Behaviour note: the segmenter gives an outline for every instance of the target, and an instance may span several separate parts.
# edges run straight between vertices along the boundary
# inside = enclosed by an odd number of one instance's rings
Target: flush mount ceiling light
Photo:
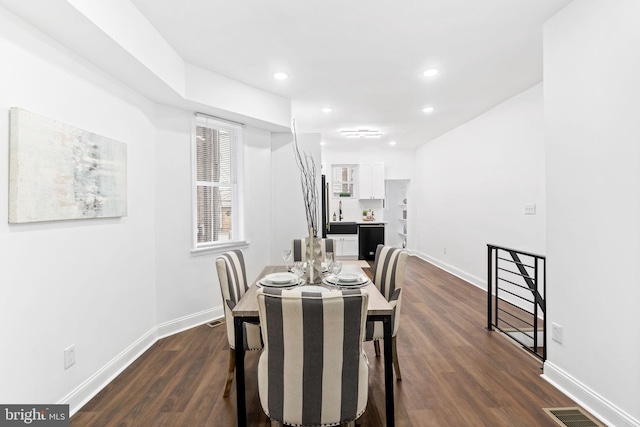
[[[391,141],[390,140],[389,145],[393,146],[396,145],[396,142],[394,141]]]
[[[334,110],[330,107],[324,107],[320,110],[324,113],[329,113],[333,111]]]
[[[435,69],[429,69],[423,72],[423,75],[426,77],[432,77],[438,74],[439,72],[439,70],[434,68]]]
[[[421,110],[425,113],[430,113],[434,111],[434,107],[430,106],[429,107],[425,107]]]
[[[273,74],[273,77],[278,80],[284,80],[288,78],[288,74],[283,72],[277,72]]]
[[[347,138],[374,138],[381,137],[382,133],[378,130],[362,129],[357,130],[340,130],[341,135]]]
[[[326,145],[326,142],[322,141],[320,143],[321,147],[322,146]]]

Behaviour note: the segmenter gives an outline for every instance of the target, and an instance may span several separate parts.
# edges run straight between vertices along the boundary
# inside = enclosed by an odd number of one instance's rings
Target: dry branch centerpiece
[[[294,139],[294,152],[297,165],[300,171],[300,176],[303,200],[304,204],[309,236],[306,240],[306,255],[308,283],[321,283],[322,279],[322,254],[320,237],[318,235],[318,211],[319,195],[317,183],[316,166],[313,157],[307,153],[301,152],[298,143],[294,120],[292,127]]]

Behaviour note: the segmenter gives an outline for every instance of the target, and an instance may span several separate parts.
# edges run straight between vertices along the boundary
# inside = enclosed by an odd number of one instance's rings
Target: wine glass
[[[288,271],[288,266],[291,259],[292,251],[291,249],[286,249],[282,251],[282,255],[284,262],[285,260],[285,265]]]
[[[302,261],[295,261],[293,264],[292,270],[291,270],[296,276],[299,284],[304,273],[304,265]]]
[[[334,260],[333,264],[332,262],[331,272],[334,276],[336,281],[338,280],[338,276],[342,269],[342,262],[339,260]]]
[[[326,252],[325,255],[325,259],[326,271],[331,272],[331,270],[334,260],[334,256],[333,252]]]

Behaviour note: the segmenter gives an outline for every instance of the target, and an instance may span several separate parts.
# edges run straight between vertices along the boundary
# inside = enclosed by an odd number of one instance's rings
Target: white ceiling
[[[388,147],[390,141],[396,141],[395,149],[414,148],[435,138],[464,123],[542,80],[542,23],[572,0],[169,0],[130,0],[185,61],[249,85],[290,99],[298,133],[319,131],[328,148]],[[100,0],[0,0],[0,4],[15,12],[95,64],[158,102],[178,99],[173,91],[76,10],[76,6],[101,7]],[[378,129],[384,134],[380,139],[354,140],[339,136],[340,129]],[[423,70],[436,67],[441,72],[433,78],[423,77]],[[290,74],[287,80],[279,81],[271,77],[278,70]],[[421,112],[426,105],[436,109],[430,115]],[[333,107],[332,113],[321,113],[321,107]],[[116,12],[124,3],[110,3]],[[126,31],[131,22],[123,19],[121,23]]]
[[[378,128],[384,135],[376,140],[366,139],[368,145],[384,145],[393,140],[398,148],[412,148],[429,141],[471,119],[504,100],[542,81],[542,23],[571,1],[568,0],[273,0],[131,0],[186,61],[258,88],[290,98],[298,132],[321,132],[327,147],[350,146],[357,142],[340,137],[339,129]],[[440,69],[439,75],[429,79],[422,75],[423,70],[434,67]],[[286,81],[274,80],[272,73],[282,70],[290,75]],[[424,106],[435,106],[435,112],[428,114],[421,112]],[[330,114],[320,112],[325,105],[334,108]]]

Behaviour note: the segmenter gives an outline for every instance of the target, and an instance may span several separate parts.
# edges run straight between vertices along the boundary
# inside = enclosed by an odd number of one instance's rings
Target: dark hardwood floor
[[[540,408],[577,405],[541,378],[541,363],[497,333],[486,331],[486,294],[473,286],[415,257],[410,257],[407,268],[398,341],[398,355],[404,380],[395,382],[396,426],[426,426],[557,427],[556,423]],[[159,341],[71,418],[71,426],[232,426],[236,425],[235,380],[230,397],[222,397],[227,365],[228,349],[224,324],[214,328],[203,325]],[[375,357],[372,343],[364,343],[370,363],[370,388],[368,408],[357,425],[375,427],[384,425],[384,388],[382,359]],[[261,409],[257,392],[256,368],[259,352],[248,352],[246,357],[248,426],[270,426],[269,421]]]

